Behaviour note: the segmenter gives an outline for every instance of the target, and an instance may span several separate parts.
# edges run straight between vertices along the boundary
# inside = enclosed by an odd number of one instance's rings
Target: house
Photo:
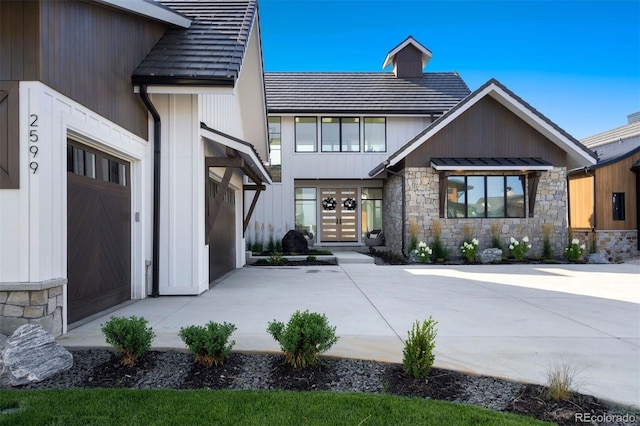
[[[0,239],[0,333],[9,334],[25,322],[38,323],[58,336],[71,324],[127,300],[162,295],[195,295],[207,290],[212,281],[244,263],[245,190],[260,194],[271,179],[262,162],[268,157],[267,122],[259,22],[256,0],[186,2],[182,1],[118,0],[0,2]]]
[[[511,237],[530,237],[535,255],[542,253],[542,226],[548,224],[552,231],[551,240],[554,255],[562,255],[567,242],[566,172],[570,169],[595,162],[594,154],[496,80],[491,80],[471,94],[458,73],[431,73],[422,71],[433,54],[410,36],[387,54],[383,67],[392,66],[392,72],[368,73],[265,73],[273,176],[279,176],[255,211],[253,228],[248,239],[264,240],[292,228],[311,234],[316,245],[334,247],[364,245],[368,231],[383,230],[389,251],[407,256],[412,229],[419,240],[432,241],[435,222],[442,227],[442,242],[451,249],[457,248],[464,238],[465,225],[480,241],[480,246],[491,246],[491,227],[498,228],[499,238],[506,242]]]
[[[638,211],[638,203],[640,199],[640,113],[628,115],[628,124],[614,129],[591,136],[582,140],[583,144],[592,149],[599,159],[596,164],[569,171],[569,224],[574,235],[584,241],[588,241],[593,251],[604,251],[610,260],[623,259],[636,256],[640,247],[638,232],[640,225]]]

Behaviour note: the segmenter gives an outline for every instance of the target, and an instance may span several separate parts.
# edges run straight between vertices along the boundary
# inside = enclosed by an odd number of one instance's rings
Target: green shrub
[[[563,363],[557,363],[548,369],[547,374],[547,389],[546,394],[547,398],[556,401],[564,401],[569,400],[573,393],[572,387],[577,373],[571,364]]]
[[[286,259],[282,257],[282,253],[278,252],[272,252],[269,258],[269,262],[273,264],[281,264],[285,262],[287,260]]]
[[[581,246],[579,239],[572,239],[567,248],[565,248],[565,257],[571,262],[576,262],[581,259],[586,247],[584,243]]]
[[[142,317],[131,316],[130,318],[112,316],[109,321],[102,326],[102,331],[106,338],[106,342],[114,346],[122,364],[128,366],[132,366],[148,351],[155,336],[152,328],[147,327],[148,321]]]
[[[308,255],[306,259],[307,261],[311,262],[315,262],[317,259],[315,255]]]
[[[232,349],[236,341],[229,341],[230,336],[236,329],[236,325],[225,322],[221,324],[210,321],[204,326],[195,326],[195,325],[180,329],[179,335],[188,348],[195,356],[195,362],[211,367],[213,365],[222,365]]]
[[[303,312],[296,311],[291,317],[287,325],[281,322],[275,321],[269,323],[267,330],[280,345],[286,360],[289,364],[295,368],[303,368],[309,366],[315,366],[317,363],[317,355],[327,351],[339,340],[335,333],[336,327],[330,326],[325,314],[311,313],[307,310]]]
[[[444,247],[439,237],[434,239],[432,246],[432,258],[439,262],[447,261],[449,257],[449,250]]]
[[[429,319],[420,323],[417,321],[413,324],[412,328],[408,333],[408,337],[403,352],[403,369],[410,375],[417,379],[422,379],[426,378],[434,362],[435,358],[433,351],[435,347],[435,338],[437,334],[436,323],[430,315]]]

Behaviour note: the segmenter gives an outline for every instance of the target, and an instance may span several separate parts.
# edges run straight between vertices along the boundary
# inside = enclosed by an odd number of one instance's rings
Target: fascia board
[[[144,16],[184,28],[189,28],[192,22],[190,19],[167,8],[160,4],[151,1],[139,0],[95,0],[96,2],[104,4],[123,10],[139,15]]]
[[[220,86],[163,86],[147,85],[147,93],[152,94],[187,94],[185,95],[194,94],[220,94],[231,95],[235,94],[235,88],[232,87]],[[136,94],[140,92],[139,85],[134,85],[134,92]]]
[[[547,166],[543,165],[535,166],[489,166],[439,166],[431,162],[431,166],[434,170],[443,171],[549,171],[553,169],[553,166]]]

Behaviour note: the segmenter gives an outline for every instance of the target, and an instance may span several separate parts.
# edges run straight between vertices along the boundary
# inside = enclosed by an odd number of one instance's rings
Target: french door
[[[320,195],[321,202],[319,204],[321,221],[320,236],[320,242],[358,242],[357,203],[357,189],[349,188],[320,188]]]

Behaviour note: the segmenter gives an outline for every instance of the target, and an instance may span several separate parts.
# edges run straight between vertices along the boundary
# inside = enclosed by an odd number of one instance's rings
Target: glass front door
[[[321,227],[320,231],[321,235],[320,241],[325,242],[358,242],[357,200],[358,194],[357,189],[349,188],[322,188],[320,191],[320,198],[321,202],[319,203],[321,222]]]

